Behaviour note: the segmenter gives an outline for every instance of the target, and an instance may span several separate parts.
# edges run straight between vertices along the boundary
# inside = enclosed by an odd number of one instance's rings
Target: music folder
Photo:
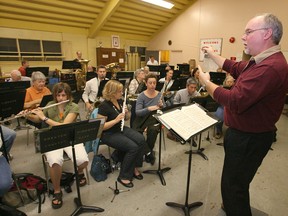
[[[166,128],[170,130],[175,134],[179,135],[182,139],[186,141],[193,136],[201,132],[210,127],[218,122],[215,118],[203,109],[200,105],[196,104],[191,104],[193,105],[184,106],[179,109],[176,109],[157,116],[157,118]]]
[[[73,144],[77,144],[96,139],[98,135],[99,127],[100,129],[101,119],[91,119],[83,121],[67,124],[60,125],[49,128],[42,129],[37,132],[40,136],[40,152],[43,153],[54,150],[67,147]]]

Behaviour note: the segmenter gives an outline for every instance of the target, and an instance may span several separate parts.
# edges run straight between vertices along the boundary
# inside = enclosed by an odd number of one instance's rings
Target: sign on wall
[[[120,37],[116,35],[112,35],[112,48],[120,48]]]
[[[219,55],[221,55],[222,45],[222,38],[213,38],[209,39],[200,39],[200,57],[199,59],[200,61],[204,61],[204,52],[201,51],[202,49],[202,47],[207,46],[211,46],[214,50],[215,53]]]

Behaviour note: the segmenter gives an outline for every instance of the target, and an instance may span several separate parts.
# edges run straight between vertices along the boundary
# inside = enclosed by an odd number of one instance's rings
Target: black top
[[[120,104],[120,109],[117,109],[117,107],[113,105],[114,104],[110,101],[105,100],[99,105],[98,110],[98,114],[103,115],[101,116],[106,116],[107,118],[106,120],[107,122],[112,120],[116,118],[121,112],[122,114],[122,108],[123,100],[118,100],[119,106]],[[121,121],[120,121],[112,127],[107,130],[104,131],[104,133],[108,133],[107,132],[111,133],[120,132],[121,130]]]

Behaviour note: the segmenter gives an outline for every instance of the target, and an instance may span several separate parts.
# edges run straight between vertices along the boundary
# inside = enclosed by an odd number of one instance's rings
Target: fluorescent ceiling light
[[[142,0],[142,1],[152,4],[163,7],[169,9],[170,9],[175,5],[173,4],[163,0]]]

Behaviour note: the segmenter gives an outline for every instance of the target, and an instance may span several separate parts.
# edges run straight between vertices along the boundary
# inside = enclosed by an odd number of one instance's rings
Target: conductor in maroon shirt
[[[220,87],[210,81],[209,73],[203,73],[200,66],[200,81],[202,85],[205,85],[208,92],[216,101],[224,106],[224,120],[228,128],[224,138],[224,142],[225,158],[222,172],[221,189],[223,204],[222,208],[225,209],[227,216],[251,216],[250,200],[249,195],[249,186],[262,161],[268,152],[273,142],[273,136],[276,129],[275,123],[279,120],[285,101],[285,96],[288,91],[288,68],[287,63],[279,45],[283,32],[282,24],[277,17],[271,14],[263,14],[253,17],[247,24],[242,39],[244,45],[245,53],[252,56],[249,62],[245,61],[236,62],[222,57],[215,54],[212,47],[203,47],[202,51],[212,59],[215,63],[233,76],[236,81],[234,86],[229,90]]]

